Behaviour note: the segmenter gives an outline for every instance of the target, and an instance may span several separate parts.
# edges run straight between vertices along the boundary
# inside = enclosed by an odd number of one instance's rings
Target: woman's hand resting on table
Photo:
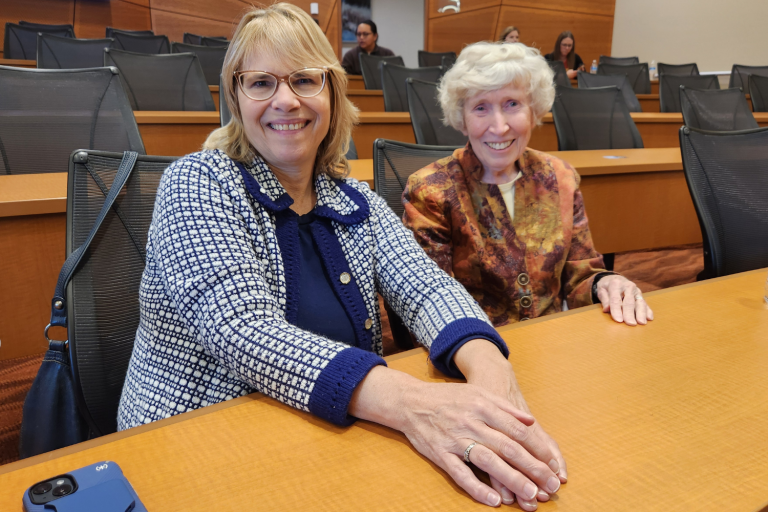
[[[639,288],[631,281],[620,275],[607,275],[598,281],[597,288],[597,295],[603,307],[605,313],[610,313],[612,318],[618,322],[623,322],[629,325],[634,326],[638,324],[643,325],[654,318],[653,312],[645,301]]]
[[[467,343],[459,349],[454,357],[454,361],[470,383],[506,400],[519,410],[530,412],[517,383],[511,364],[503,356],[496,346],[484,339],[476,339]],[[557,443],[546,433],[538,422],[534,422],[527,426],[527,435],[532,439],[536,439],[536,445],[542,444],[548,447],[553,459],[546,459],[550,469],[557,474],[560,483],[567,482],[567,466]],[[491,475],[491,486],[500,493],[505,504],[510,504],[514,502],[513,492],[517,499],[518,503],[523,510],[532,511],[537,508],[537,501],[547,501],[552,487],[539,486],[534,499],[527,495],[512,491]]]

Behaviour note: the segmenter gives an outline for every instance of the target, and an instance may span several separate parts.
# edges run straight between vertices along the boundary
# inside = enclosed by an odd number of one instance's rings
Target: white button
[[[349,273],[345,272],[341,274],[339,279],[341,283],[346,285],[347,284],[351,281],[351,277]]]

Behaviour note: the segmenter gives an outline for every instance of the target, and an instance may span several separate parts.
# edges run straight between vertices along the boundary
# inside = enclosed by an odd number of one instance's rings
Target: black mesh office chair
[[[684,86],[688,88],[699,89],[719,89],[719,82],[717,76],[711,75],[707,76],[691,75],[687,76],[671,75],[660,75],[659,80],[660,104],[660,112],[681,112],[680,97],[680,87]]]
[[[446,71],[452,67],[455,63],[457,59],[456,55],[452,55],[444,55],[441,60],[441,64],[440,64]]]
[[[161,35],[137,34],[128,33],[117,30],[112,30],[112,37],[115,41],[113,45],[115,49],[137,53],[152,54],[166,54],[170,53],[170,45],[167,36]]]
[[[467,143],[467,137],[451,127],[444,125],[442,121],[443,113],[437,98],[437,83],[408,78],[406,82],[407,102],[416,141],[418,145],[447,146],[461,146]]]
[[[104,52],[104,66],[116,66],[120,71],[120,76],[133,110],[170,111],[216,111],[215,105],[197,56],[191,53],[155,55],[122,51],[107,48]]]
[[[692,128],[711,131],[729,131],[755,129],[759,127],[748,105],[743,90],[735,88],[722,90],[701,90],[681,86],[679,90],[681,109],[685,125]]]
[[[175,159],[168,157],[140,156],[130,177],[88,249],[89,253],[74,274],[67,289],[67,315],[70,358],[81,412],[96,436],[116,432],[117,409],[139,322],[139,286],[144,267],[148,228],[151,222],[157,188],[164,171]],[[74,152],[70,161],[68,178],[66,251],[67,257],[86,240],[113,182],[123,154],[98,151]]]
[[[635,64],[639,64],[639,58],[635,56],[636,57],[614,57],[610,56],[600,55],[598,63],[601,64],[627,65]]]
[[[63,28],[45,28],[39,27],[23,26],[11,23],[5,23],[5,29],[3,55],[4,60],[5,59],[36,60],[37,44],[37,39],[38,33],[43,33],[57,35],[61,37],[65,37],[74,38],[74,33],[71,27]]]
[[[677,65],[661,63],[658,63],[658,74],[675,75],[683,76],[700,75],[698,67],[696,63],[684,64]]]
[[[553,118],[558,139],[558,146],[560,151],[575,150],[610,149],[643,148],[643,141],[626,105],[621,92],[616,86],[589,89],[573,88],[559,88],[552,109]]]
[[[171,44],[172,49],[171,53],[194,53],[198,58],[208,85],[218,85],[221,72],[225,56],[227,51],[227,47],[211,47],[199,45],[194,45],[175,42]]]
[[[224,37],[213,37],[201,36],[201,45],[211,47],[225,47],[225,48],[229,46],[229,41]]]
[[[406,78],[412,78],[428,82],[438,82],[444,73],[444,68],[438,67],[410,68],[391,64],[385,61],[380,64],[383,96],[385,108],[385,112],[404,112],[408,111],[408,98],[406,90]]]
[[[381,77],[381,73],[378,65],[383,61],[397,65],[404,66],[403,60],[401,56],[394,56],[384,57],[369,55],[361,52],[359,56],[362,75],[366,90],[382,90]]]
[[[752,108],[754,112],[768,112],[768,77],[757,75],[749,75],[748,82],[750,98],[751,98]]]
[[[729,132],[706,132],[683,126],[680,130],[680,140],[683,164],[686,179],[699,220],[704,242],[704,271],[699,275],[699,279],[722,276],[760,268],[768,266],[768,128]]]
[[[748,76],[751,75],[768,76],[768,66],[750,66],[733,64],[731,75],[730,74],[729,88],[739,87],[746,91],[748,87]]]
[[[114,28],[107,26],[105,33],[105,37],[109,38],[113,38],[113,31],[118,31],[124,33],[138,35],[154,35],[154,32],[151,30],[130,30]]]
[[[44,31],[48,29],[53,30],[64,30],[71,29],[74,35],[74,26],[71,24],[46,24],[23,21],[23,20],[18,22],[18,25],[30,28],[37,29]]]
[[[547,61],[547,63],[554,72],[554,77],[553,82],[556,87],[564,87],[571,88],[572,86],[570,79],[567,74],[564,64],[560,61]]]
[[[116,69],[98,68],[75,70],[44,70],[0,66],[0,165],[0,175],[66,172],[70,153],[76,148],[96,148],[114,151],[132,150],[144,154],[144,148],[138,128],[127,98],[119,80]]]
[[[398,217],[402,217],[404,210],[402,203],[402,195],[409,176],[418,170],[436,161],[451,155],[457,147],[453,146],[423,146],[377,138],[374,142],[373,162],[374,166],[374,188],[377,194],[384,198],[389,206]],[[408,349],[414,346],[410,333],[401,320],[385,300],[385,307],[396,345],[402,349]]]
[[[442,61],[443,57],[453,58],[454,62],[457,57],[456,52],[430,52],[419,50],[418,53],[418,63],[419,67],[433,67],[442,66]]]
[[[626,75],[595,75],[578,70],[577,77],[579,88],[596,88],[610,86],[616,86],[621,91],[625,102],[630,112],[642,112],[641,105],[628,80]]]
[[[41,33],[38,37],[37,56],[37,69],[75,69],[101,67],[103,63],[104,48],[111,48],[113,42],[112,38],[98,39],[78,39]]]
[[[636,94],[651,94],[651,89],[649,72],[647,63],[643,63],[627,65],[618,65],[606,63],[601,63],[598,67],[598,74],[612,75],[613,74],[626,74],[633,89]]]

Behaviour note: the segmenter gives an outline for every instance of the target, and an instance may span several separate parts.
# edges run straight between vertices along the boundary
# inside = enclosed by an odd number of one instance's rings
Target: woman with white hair
[[[465,286],[497,327],[561,311],[565,301],[572,308],[600,302],[614,320],[631,325],[644,324],[654,316],[637,286],[626,278],[605,270],[602,256],[594,249],[577,174],[567,162],[527,147],[533,129],[550,109],[554,100],[553,72],[537,50],[523,45],[481,42],[466,47],[439,85],[439,97],[447,124],[469,136],[468,144],[447,157],[411,175],[403,195],[405,209],[403,220],[432,259]]]
[[[118,428],[126,429],[257,391],[342,427],[362,418],[402,431],[417,450],[444,470],[475,499],[490,506],[512,502],[514,492],[529,509],[566,481],[566,467],[558,447],[526,410],[508,360],[508,349],[483,312],[465,289],[430,260],[383,199],[355,180],[347,178],[346,146],[358,113],[346,96],[347,77],[323,32],[305,12],[293,5],[280,3],[244,15],[224,57],[222,90],[232,114],[231,122],[210,134],[203,151],[185,156],[167,168],[157,193],[140,292],[141,318],[118,412]],[[377,291],[381,293],[429,352],[431,364],[448,376],[467,379],[468,383],[427,383],[387,367],[383,359]],[[465,463],[470,461],[493,477],[493,488],[480,481]]]

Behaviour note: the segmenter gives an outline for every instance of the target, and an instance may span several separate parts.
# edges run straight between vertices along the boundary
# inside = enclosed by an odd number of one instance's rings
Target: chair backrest
[[[722,90],[716,89],[702,90],[681,86],[679,90],[681,109],[685,125],[692,128],[711,131],[729,131],[754,129],[759,127],[748,105],[743,90],[736,88]]]
[[[65,28],[48,28],[27,26],[23,26],[11,23],[5,23],[5,29],[3,55],[4,60],[5,59],[36,60],[37,44],[37,39],[38,33],[44,33],[56,35],[63,37],[74,38],[74,33],[70,25]]]
[[[442,61],[443,57],[453,58],[454,62],[457,57],[456,52],[430,52],[419,50],[418,53],[418,63],[419,67],[431,67],[442,66]]]
[[[71,24],[46,24],[23,21],[24,20],[19,21],[18,25],[35,29],[40,29],[40,31],[51,30],[65,30],[70,29],[74,32],[74,26]]]
[[[151,30],[133,30],[119,29],[107,26],[105,33],[105,37],[109,38],[113,38],[113,32],[118,31],[123,33],[139,35],[154,35],[154,32]]]
[[[229,41],[224,37],[213,37],[201,36],[201,45],[211,47],[225,47],[225,48],[229,46]]]
[[[687,76],[700,74],[696,63],[675,65],[662,63],[660,62],[657,64],[658,74]]]
[[[624,100],[622,92],[615,86],[588,89],[574,88],[558,88],[552,112],[558,140],[558,146],[560,151],[573,150],[612,149],[643,148],[643,142]]]
[[[683,86],[695,89],[719,89],[719,82],[717,76],[713,75],[704,76],[696,75],[681,76],[679,75],[665,75],[661,74],[659,78],[660,106],[660,112],[681,112],[680,97],[680,87]]]
[[[103,149],[114,151],[132,150],[144,154],[144,149],[139,130],[115,68],[98,68],[75,70],[44,70],[0,66],[0,175],[66,172],[70,153],[75,149]]]
[[[111,48],[114,40],[110,38],[100,39],[77,39],[66,37],[62,37],[51,34],[40,33],[38,37],[37,56],[37,69],[75,69],[101,67],[103,63],[104,48]]]
[[[683,164],[686,179],[699,220],[704,241],[705,276],[712,277],[733,274],[768,266],[768,128],[729,132],[706,132],[683,126],[680,130],[680,140]]]
[[[391,64],[383,60],[380,64],[382,87],[385,109],[386,112],[404,112],[408,111],[408,98],[406,88],[406,78],[413,78],[428,82],[438,82],[444,73],[444,69],[439,66],[435,67],[411,68]]]
[[[441,59],[441,64],[440,64],[446,71],[452,67],[455,63],[457,59],[456,55],[452,55],[444,55]]]
[[[768,66],[750,66],[734,64],[731,73],[729,83],[729,88],[739,87],[746,91],[748,85],[747,81],[749,75],[753,75],[768,76]]]
[[[604,63],[598,65],[598,74],[626,74],[633,89],[636,94],[651,94],[650,76],[647,63],[643,63],[623,65]]]
[[[405,66],[401,56],[394,56],[384,57],[371,55],[361,52],[359,56],[362,76],[366,90],[382,90],[381,79],[381,74],[379,68],[379,63],[384,61],[401,66]]]
[[[600,55],[598,63],[601,64],[613,64],[622,65],[639,64],[639,58],[635,56],[636,57],[614,57],[610,56]]]
[[[232,116],[227,104],[225,97],[223,86],[223,77],[221,74],[219,77],[219,101],[220,123],[222,127],[228,124]]]
[[[193,53],[165,54],[154,55],[122,51],[114,49],[105,49],[104,54],[104,66],[116,66],[120,71],[120,77],[133,110],[170,111],[216,111],[215,105],[197,56]]]
[[[596,88],[610,86],[614,86],[618,87],[622,94],[627,107],[630,112],[642,112],[642,108],[636,95],[630,84],[626,75],[600,75],[587,73],[582,71],[578,71],[577,76],[579,88]]]
[[[547,61],[547,63],[554,72],[554,77],[553,82],[556,87],[566,87],[571,88],[572,86],[570,79],[567,74],[564,64],[560,61]]]
[[[375,139],[373,148],[374,178],[374,189],[376,193],[386,200],[387,204],[400,218],[403,214],[402,195],[409,176],[415,172],[440,159],[450,156],[457,147],[453,146],[434,146],[418,145],[383,139]]]
[[[67,313],[69,350],[76,388],[82,399],[80,408],[92,429],[98,436],[116,432],[117,409],[139,322],[139,287],[145,263],[145,250],[157,189],[164,171],[175,158],[165,157],[140,156],[130,177],[88,249],[89,253],[74,274],[67,289]],[[84,242],[89,233],[113,182],[123,154],[98,151],[77,151],[70,158],[68,180],[66,252],[67,256]]]
[[[409,111],[416,141],[420,145],[445,146],[458,146],[466,144],[468,137],[450,127],[442,123],[443,113],[437,97],[437,84],[433,82],[428,82],[411,78],[407,78],[406,85]]]
[[[752,108],[754,112],[768,112],[768,77],[757,75],[749,75],[748,82],[750,98],[751,98]]]
[[[171,53],[194,53],[198,58],[208,85],[219,85],[219,78],[222,71],[223,62],[227,51],[227,47],[212,47],[174,42],[171,45],[172,49]]]
[[[136,34],[128,33],[117,30],[112,30],[112,37],[115,41],[113,47],[119,50],[148,54],[166,54],[170,53],[170,44],[167,36],[163,35]]]
[[[201,45],[201,41],[203,36],[185,32],[183,35],[183,43],[186,44],[197,45]]]

